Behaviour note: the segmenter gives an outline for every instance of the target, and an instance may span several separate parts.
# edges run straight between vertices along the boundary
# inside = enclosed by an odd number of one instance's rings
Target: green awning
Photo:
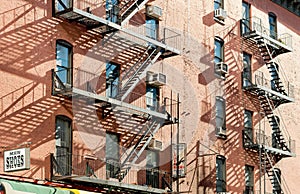
[[[64,194],[74,194],[72,191],[64,190],[58,188],[45,186],[33,184],[31,183],[21,182],[8,180],[4,179],[0,179],[0,182],[5,184],[3,184],[3,185],[6,191],[6,194],[12,194],[10,193],[21,194]]]

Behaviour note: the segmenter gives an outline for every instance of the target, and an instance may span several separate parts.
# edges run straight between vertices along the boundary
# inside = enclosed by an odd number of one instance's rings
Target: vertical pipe
[[[171,147],[170,152],[170,156],[171,160],[169,161],[171,161],[170,170],[171,174],[170,179],[170,184],[172,187],[173,179],[173,126],[171,123],[171,144],[169,145],[171,145],[170,149]],[[172,117],[172,103],[170,106],[170,114],[169,112],[171,119]],[[171,104],[172,102],[172,91],[171,89],[171,94],[170,99],[171,97]],[[167,103],[165,103],[165,106],[167,106]]]
[[[176,163],[177,170],[176,174],[177,178],[177,193],[179,193],[179,137],[180,139],[179,132],[180,134],[179,127],[179,94],[177,94],[177,119],[176,117],[177,123],[177,162],[176,160],[177,165]]]

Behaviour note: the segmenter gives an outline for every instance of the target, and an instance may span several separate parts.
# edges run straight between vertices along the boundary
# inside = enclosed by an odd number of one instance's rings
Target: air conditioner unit
[[[228,65],[226,63],[222,62],[217,62],[219,63],[215,63],[215,70],[216,72],[221,74],[225,76],[228,72]]]
[[[225,129],[222,127],[217,127],[216,132],[216,134],[222,136],[226,136],[226,129]]]
[[[166,75],[165,75],[161,73],[155,73],[148,71],[146,77],[146,82],[151,85],[160,86],[165,85],[166,83]]]
[[[161,8],[157,6],[151,5],[152,6],[147,6],[146,10],[146,14],[153,17],[158,18],[162,16],[162,10]]]
[[[162,141],[154,140],[156,139],[151,139],[151,140],[148,146],[149,149],[160,150],[162,150]]]
[[[219,8],[215,10],[214,13],[214,17],[219,19],[223,20],[227,17],[227,13],[224,9],[220,8]]]

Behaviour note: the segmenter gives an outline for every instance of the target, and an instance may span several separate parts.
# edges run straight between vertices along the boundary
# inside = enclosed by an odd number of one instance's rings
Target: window
[[[274,39],[277,39],[277,18],[275,14],[273,13],[269,13],[269,23],[270,37]]]
[[[119,159],[119,137],[117,134],[107,133],[106,134],[106,174],[107,178],[118,178],[118,174],[120,170]]]
[[[220,155],[219,154],[216,158],[216,191],[219,192],[226,192],[226,158],[224,156]]]
[[[63,40],[57,40],[56,45],[56,67],[57,75],[60,80],[62,83],[71,85],[72,83],[72,45],[69,43]]]
[[[113,98],[117,96],[119,89],[119,83],[120,69],[119,65],[118,65],[114,63],[110,62],[106,64],[106,96],[109,97]]]
[[[159,88],[151,85],[147,85],[146,88],[146,103],[147,109],[155,111],[157,111],[159,99],[158,100],[159,94]]]
[[[223,1],[224,0],[214,0],[214,10],[221,8],[224,8]]]
[[[71,0],[55,0],[55,11],[56,13],[62,11],[66,10],[67,9],[71,8],[71,2],[72,4]]]
[[[251,31],[251,29],[250,22],[251,24],[250,17],[250,4],[246,3],[247,2],[242,2],[242,9],[243,7],[242,14],[241,28],[241,32],[242,36],[243,34]]]
[[[215,39],[214,57],[214,62],[216,63],[225,61],[224,60],[224,42],[221,38],[217,37]]]
[[[157,188],[159,187],[159,176],[158,169],[159,171],[158,162],[158,152],[151,150],[147,150],[147,154],[146,159],[147,159],[146,166],[146,183],[147,185],[152,187]]]
[[[254,185],[254,167],[252,166],[246,165],[245,168],[245,190],[244,194],[253,194],[254,190],[253,191]]]
[[[57,116],[56,119],[55,140],[55,159],[57,163],[57,169],[55,169],[59,174],[64,175],[70,175],[71,173],[72,166],[71,162],[72,156],[72,134],[71,121],[72,120],[67,117],[63,116]]]
[[[251,60],[252,56],[244,52],[243,55],[243,75],[242,73],[243,80],[242,78],[243,82],[243,88],[250,86],[251,86],[252,82],[252,75]]]
[[[223,97],[217,96],[216,99],[216,134],[220,137],[226,137],[226,118],[225,105],[225,101]]]
[[[247,141],[244,142],[247,144],[252,144],[253,142],[253,112],[248,110],[245,110],[244,115],[244,127],[246,138]]]
[[[225,78],[225,76],[228,70],[228,68],[226,64],[222,63],[224,60],[224,42],[221,38],[217,37],[215,39],[214,45],[214,60],[215,70],[215,74],[222,78]]]
[[[158,36],[158,23],[159,25],[158,19],[147,16],[146,17],[146,36],[152,39],[157,40]]]
[[[107,0],[106,3],[106,14],[107,20],[111,21],[112,22],[116,23],[120,22],[118,20],[119,11],[119,7],[118,3],[119,4],[118,0]]]

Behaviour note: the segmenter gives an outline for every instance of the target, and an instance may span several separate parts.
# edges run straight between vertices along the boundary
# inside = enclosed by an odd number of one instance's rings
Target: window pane
[[[72,152],[71,154],[72,148],[71,136],[72,132],[71,125],[71,120],[61,116],[57,116],[59,117],[56,117],[56,121],[55,142],[55,159],[59,168],[56,169],[57,172],[63,175],[69,175],[71,172],[71,168],[72,168],[71,164]]]
[[[70,75],[71,61],[70,57],[71,53],[71,48],[66,46],[65,45],[58,42],[56,46],[56,66],[57,74],[60,80],[64,83],[70,83],[71,80]]]
[[[216,126],[217,128],[221,127],[225,128],[225,100],[223,98],[219,97],[217,97],[216,100]]]
[[[119,65],[115,64],[110,62],[106,64],[106,96],[111,97],[116,97],[118,93],[119,89],[119,78],[120,74]]]

